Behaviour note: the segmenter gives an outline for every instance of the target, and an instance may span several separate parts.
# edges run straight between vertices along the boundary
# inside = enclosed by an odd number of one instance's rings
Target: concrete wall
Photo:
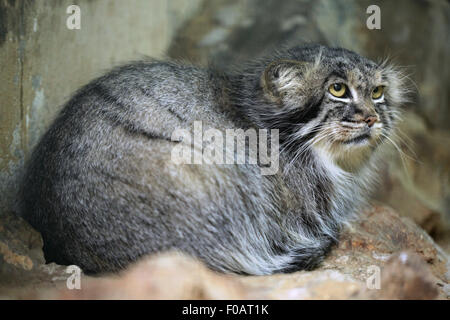
[[[17,187],[17,178],[23,166],[24,160],[58,111],[74,90],[113,66],[127,61],[141,58],[145,56],[162,57],[178,27],[199,8],[201,0],[129,0],[125,1],[109,0],[60,0],[42,1],[20,0],[0,0],[0,216],[10,209],[10,202]],[[77,4],[81,10],[81,30],[69,30],[65,24],[69,16],[66,12],[67,6]]]

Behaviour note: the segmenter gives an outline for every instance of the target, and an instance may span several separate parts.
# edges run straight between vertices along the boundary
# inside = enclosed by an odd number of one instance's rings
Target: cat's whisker
[[[382,132],[383,137],[387,139],[395,148],[398,152],[401,160],[404,171],[408,180],[411,181],[411,177],[409,172],[408,167],[405,160],[405,157],[412,159],[402,151],[396,143],[389,137],[383,133]]]
[[[407,140],[413,144],[415,143],[408,137],[399,129],[398,129],[392,133],[393,137],[393,140],[398,140],[401,145],[404,145],[411,154],[412,155],[408,155],[405,151],[404,153],[409,159],[420,164],[422,164],[422,163],[418,158],[417,154],[411,146],[409,145]],[[400,135],[402,134],[403,136]]]

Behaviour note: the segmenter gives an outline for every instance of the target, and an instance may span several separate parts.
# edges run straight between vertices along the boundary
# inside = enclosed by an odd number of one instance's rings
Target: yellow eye
[[[341,83],[334,83],[329,87],[329,91],[333,96],[338,97],[343,97],[345,94],[347,90],[346,85]]]
[[[382,96],[384,89],[384,87],[382,86],[377,86],[372,92],[372,98],[374,99],[378,99]]]

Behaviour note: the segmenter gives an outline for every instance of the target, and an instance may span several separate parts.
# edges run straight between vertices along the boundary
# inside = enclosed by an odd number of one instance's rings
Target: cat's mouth
[[[360,149],[364,149],[378,143],[382,133],[382,124],[378,123],[370,127],[363,125],[357,125],[353,123],[350,125],[343,123],[336,124],[336,123],[327,128],[318,135],[314,142],[315,145],[321,145],[337,152],[343,151],[347,152],[355,148]]]
[[[355,144],[367,142],[371,137],[371,134],[369,133],[365,133],[358,135],[355,137],[350,138],[342,142],[345,144],[350,144],[354,143]]]
[[[377,124],[372,127],[368,127],[366,126],[358,128],[352,128],[350,131],[349,128],[344,127],[341,143],[345,145],[352,145],[363,146],[371,143],[377,140],[380,135],[381,129],[381,124]]]

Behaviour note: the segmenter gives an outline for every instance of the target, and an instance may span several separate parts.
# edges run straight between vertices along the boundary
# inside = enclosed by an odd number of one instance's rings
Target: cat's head
[[[399,107],[405,100],[405,86],[400,73],[387,64],[378,64],[348,50],[315,45],[292,48],[267,64],[260,78],[260,83],[267,108],[260,109],[260,120],[272,122],[274,128],[280,128],[281,143],[299,156],[308,147],[316,148],[326,152],[343,167],[357,167],[370,156],[377,146],[391,139],[399,117]]]

